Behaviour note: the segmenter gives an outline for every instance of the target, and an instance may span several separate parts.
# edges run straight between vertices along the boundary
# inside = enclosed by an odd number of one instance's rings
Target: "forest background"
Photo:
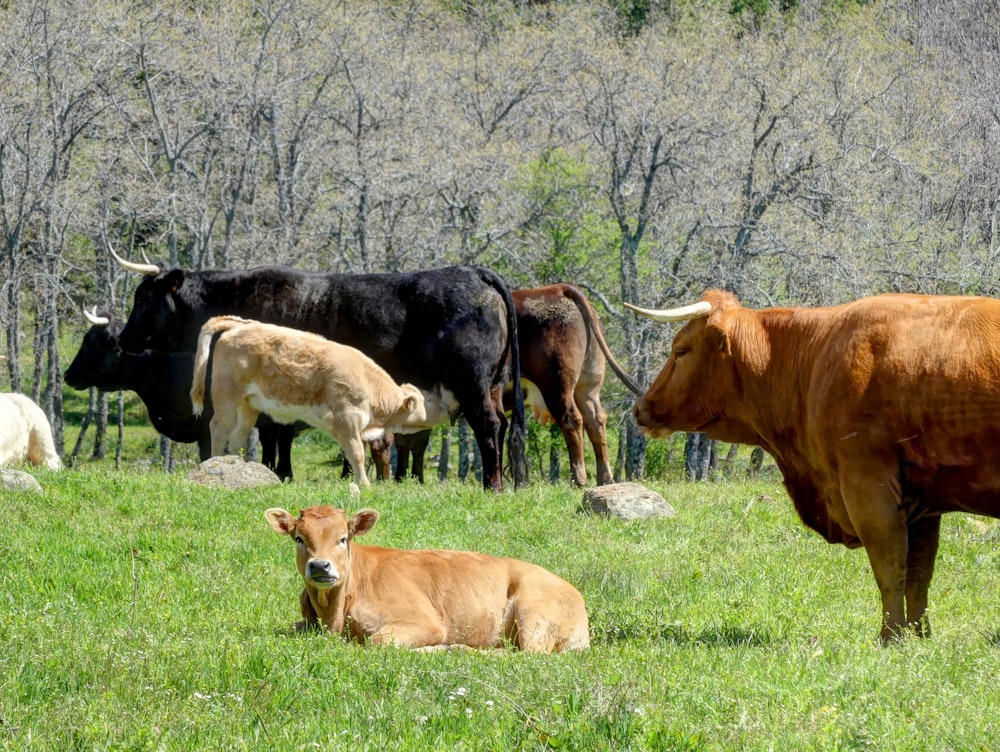
[[[86,304],[124,320],[138,279],[111,263],[107,249],[196,269],[281,264],[342,272],[406,271],[460,263],[480,263],[500,271],[516,289],[561,281],[581,285],[597,305],[612,349],[637,380],[648,385],[662,364],[673,329],[623,315],[622,300],[660,308],[694,301],[708,287],[730,288],[747,306],[831,304],[886,290],[997,295],[1000,197],[1000,7],[971,0],[749,0],[630,0],[523,2],[504,0],[304,0],[184,2],[3,0],[0,5],[0,389],[30,393],[48,412],[60,450],[64,442],[62,373],[86,329],[79,312]],[[612,377],[603,395],[612,428],[622,431],[630,475],[641,474],[644,445],[627,416],[631,398]]]

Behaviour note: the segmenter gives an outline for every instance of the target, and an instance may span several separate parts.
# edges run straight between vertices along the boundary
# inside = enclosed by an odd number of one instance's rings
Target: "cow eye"
[[[305,542],[302,536],[297,534],[294,538],[294,540],[297,545],[301,545],[304,546]]]
[[[346,535],[342,537],[340,541],[340,545],[344,546],[347,544],[348,540],[348,536]]]
[[[676,347],[673,354],[675,359],[682,357],[688,353],[690,349],[683,347]]]

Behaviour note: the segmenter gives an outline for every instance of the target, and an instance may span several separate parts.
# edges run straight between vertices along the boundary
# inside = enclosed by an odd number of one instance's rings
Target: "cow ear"
[[[379,516],[377,511],[370,509],[363,509],[356,513],[349,522],[349,534],[351,538],[368,533],[374,526]]]
[[[416,397],[411,395],[404,400],[404,407],[406,411],[411,412],[417,407],[417,401]]]
[[[707,333],[714,344],[718,351],[726,355],[731,355],[731,339],[729,327],[726,321],[720,317],[712,315],[709,319],[707,325]]]
[[[281,508],[270,508],[265,511],[265,517],[273,529],[280,534],[291,535],[295,529],[297,521],[289,512]]]
[[[182,286],[184,279],[184,271],[181,269],[173,269],[166,275],[165,280],[170,292],[175,292]]]

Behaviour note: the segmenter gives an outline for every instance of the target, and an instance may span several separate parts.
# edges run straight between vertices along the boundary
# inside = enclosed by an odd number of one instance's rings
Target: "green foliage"
[[[548,150],[537,160],[529,163],[523,168],[515,188],[523,203],[525,218],[519,232],[528,244],[544,249],[543,253],[537,254],[529,267],[511,270],[509,275],[515,287],[583,279],[602,280],[615,277],[606,270],[615,270],[619,238],[618,228],[602,213],[598,186],[597,169],[584,158],[575,157],[562,148]]]
[[[864,554],[828,545],[802,527],[778,483],[653,484],[678,511],[677,518],[628,523],[580,514],[578,491],[541,484],[497,496],[470,484],[377,484],[360,502],[383,512],[370,544],[471,549],[535,561],[574,582],[588,602],[593,646],[584,654],[541,656],[502,652],[429,654],[353,645],[325,634],[296,635],[298,580],[291,543],[268,528],[261,514],[266,507],[348,503],[345,483],[315,480],[245,491],[210,489],[157,473],[114,472],[92,464],[87,469],[37,474],[46,493],[6,495],[7,524],[0,533],[0,749],[263,749],[442,750],[991,749],[1000,745],[1000,729],[981,713],[1000,702],[995,676],[1000,575],[995,522],[975,525],[964,515],[947,516],[931,602],[935,638],[881,649],[875,642],[878,598]]]

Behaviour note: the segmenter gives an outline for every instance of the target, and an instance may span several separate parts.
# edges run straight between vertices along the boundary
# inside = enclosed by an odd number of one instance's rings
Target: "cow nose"
[[[333,584],[340,578],[332,562],[328,560],[318,559],[312,559],[307,563],[305,575],[307,580],[320,583]]]

